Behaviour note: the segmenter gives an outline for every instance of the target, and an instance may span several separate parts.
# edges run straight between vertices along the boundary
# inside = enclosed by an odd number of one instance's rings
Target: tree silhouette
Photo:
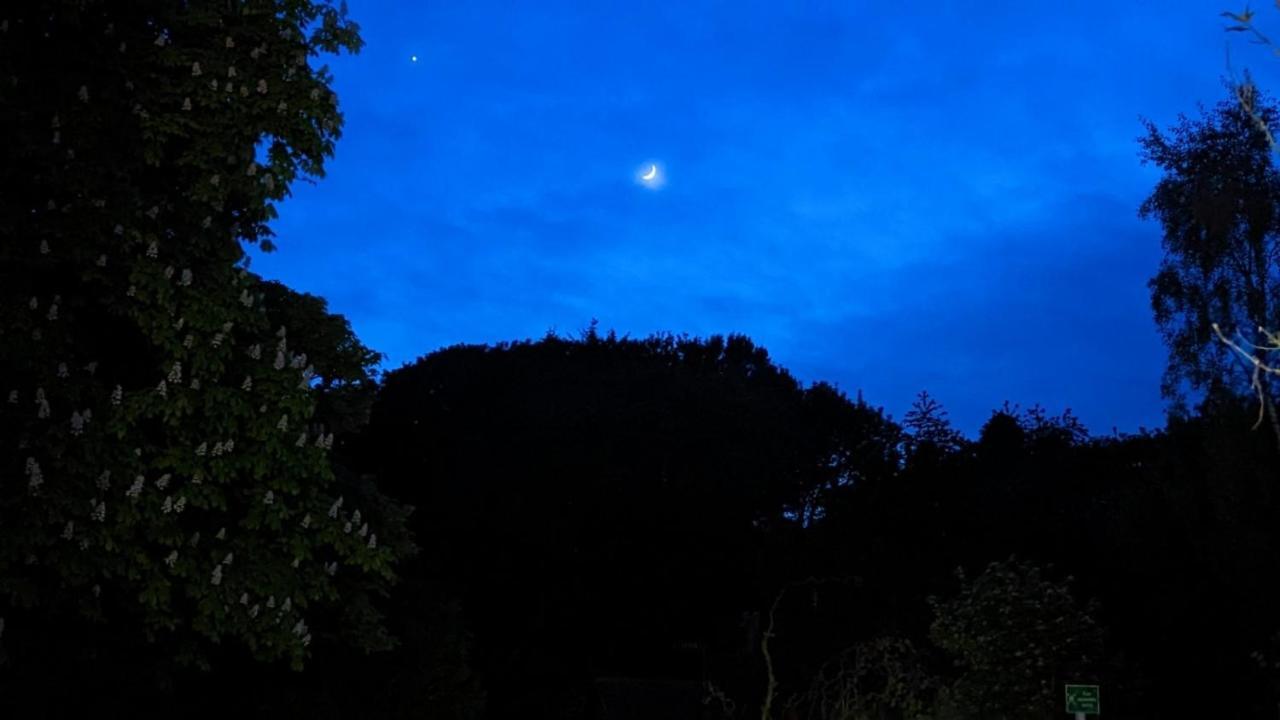
[[[390,581],[397,551],[369,508],[343,502],[328,455],[336,427],[317,422],[316,367],[324,355],[330,382],[364,363],[344,323],[333,325],[322,307],[284,308],[300,300],[249,275],[241,263],[245,241],[270,250],[269,220],[295,178],[320,175],[342,124],[326,68],[311,64],[316,54],[358,49],[360,41],[344,10],[324,1],[257,2],[21,3],[0,10],[0,122],[8,135],[0,155],[0,370],[7,402],[0,406],[0,599],[6,642],[36,641],[37,613],[79,615],[182,642],[182,657],[197,660],[210,640],[239,642],[260,657],[303,662],[313,635],[319,605],[335,600],[340,586],[376,589]],[[376,647],[384,643],[373,614],[350,613],[363,627],[354,634]],[[336,407],[345,392],[329,387],[326,423],[359,416]]]
[[[1280,327],[1280,213],[1280,178],[1273,164],[1269,139],[1255,120],[1255,115],[1268,125],[1279,117],[1274,103],[1260,96],[1248,110],[1235,101],[1223,101],[1196,121],[1183,117],[1167,135],[1147,121],[1147,135],[1141,140],[1144,161],[1156,164],[1165,174],[1140,209],[1141,216],[1158,218],[1162,226],[1165,255],[1158,274],[1149,282],[1155,318],[1170,353],[1162,390],[1168,398],[1180,399],[1182,384],[1210,393],[1238,392],[1250,386],[1253,367],[1215,337],[1214,327],[1262,342],[1258,329]],[[1269,412],[1278,441],[1280,432],[1267,375],[1260,378],[1259,392]]]

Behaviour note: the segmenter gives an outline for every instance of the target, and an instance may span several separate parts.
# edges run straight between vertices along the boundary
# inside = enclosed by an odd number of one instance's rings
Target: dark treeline
[[[818,677],[844,672],[852,717],[904,717],[914,707],[944,716],[1055,716],[1064,680],[1099,682],[1111,717],[1267,717],[1280,698],[1269,664],[1276,660],[1280,514],[1273,490],[1277,453],[1268,435],[1248,431],[1254,411],[1245,398],[1172,423],[1164,432],[1090,439],[1073,417],[1003,408],[971,442],[951,430],[940,407],[925,395],[902,424],[822,383],[804,388],[745,337],[620,339],[591,329],[580,338],[441,350],[385,377],[368,426],[341,439],[344,455],[359,471],[397,480],[382,489],[415,507],[410,524],[422,551],[402,569],[402,584],[379,604],[400,647],[371,656],[330,647],[302,675],[223,658],[213,674],[94,661],[89,684],[211,710],[310,716],[547,717],[726,717],[756,717],[774,671],[776,717],[820,717]],[[1008,656],[973,654],[985,622],[1014,635]],[[1013,583],[974,583],[993,562]],[[768,664],[762,652],[773,610]]]

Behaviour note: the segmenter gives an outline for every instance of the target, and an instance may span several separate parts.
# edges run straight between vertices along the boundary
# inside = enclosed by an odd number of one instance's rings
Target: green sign
[[[1098,685],[1069,685],[1065,685],[1066,703],[1066,713],[1100,714],[1100,690]]]

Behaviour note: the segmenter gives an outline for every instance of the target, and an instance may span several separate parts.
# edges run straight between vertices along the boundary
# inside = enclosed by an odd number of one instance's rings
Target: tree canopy
[[[198,660],[208,640],[241,642],[258,656],[302,662],[315,633],[312,624],[320,605],[336,600],[344,584],[375,592],[393,578],[391,566],[404,547],[386,542],[398,532],[336,485],[330,454],[336,433],[359,421],[354,391],[369,380],[372,356],[323,305],[248,274],[244,243],[269,248],[274,207],[295,180],[320,176],[342,125],[327,69],[315,63],[322,54],[359,49],[357,29],[340,6],[309,0],[247,2],[19,3],[0,9],[0,123],[8,133],[0,163],[0,366],[6,398],[0,409],[0,526],[0,611],[7,639],[32,638],[35,613],[65,612],[133,626],[182,642],[184,656]],[[374,647],[385,644],[373,613],[348,613],[364,626],[353,634]]]
[[[1184,117],[1167,133],[1147,121],[1147,134],[1141,141],[1144,161],[1154,164],[1165,173],[1140,209],[1141,215],[1161,221],[1165,254],[1158,272],[1149,284],[1156,322],[1170,351],[1163,387],[1166,396],[1179,398],[1185,386],[1214,394],[1248,389],[1254,367],[1217,339],[1214,327],[1220,327],[1228,335],[1240,334],[1246,343],[1265,344],[1266,338],[1258,329],[1280,327],[1280,175],[1276,170],[1265,125],[1274,124],[1280,115],[1273,101],[1259,94],[1248,109],[1234,99],[1222,101],[1195,120]],[[1266,374],[1260,376],[1265,402],[1272,404]],[[1272,409],[1272,422],[1280,439],[1280,426]]]

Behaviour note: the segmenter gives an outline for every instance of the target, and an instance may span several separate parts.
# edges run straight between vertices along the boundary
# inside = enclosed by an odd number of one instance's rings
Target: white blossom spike
[[[195,454],[198,456],[204,456],[207,451],[207,442],[203,442],[195,449]]]
[[[68,540],[72,539],[74,532],[74,520],[69,520],[65,526],[62,534],[62,538]]]
[[[166,489],[171,479],[171,475],[166,473],[161,476],[156,480],[155,484],[158,490],[162,490]]]
[[[239,603],[246,606],[248,605],[249,597],[247,592],[243,592],[239,599]]]
[[[201,387],[200,379],[196,378],[192,378],[190,385],[191,390],[199,390]]]
[[[182,372],[182,366],[180,361],[174,363],[167,378],[169,382],[177,384],[181,382]]]
[[[30,492],[35,493],[43,483],[43,477],[41,469],[37,461],[32,457],[28,457],[26,464],[26,473],[28,476],[28,488]]]
[[[73,436],[78,436],[84,433],[83,432],[85,422],[84,418],[79,411],[73,411],[70,419],[71,431],[70,431]]]
[[[216,565],[211,575],[211,585],[217,586],[221,584],[222,578],[222,565]]]
[[[175,549],[170,552],[170,553],[165,560],[165,564],[171,569],[175,567],[178,559],[178,551]]]
[[[218,540],[225,540],[225,527],[221,527],[215,537]]]
[[[162,398],[167,398],[167,385],[165,380],[161,380],[157,386],[156,391]]]
[[[344,502],[344,498],[340,496],[331,506],[328,512],[328,518],[335,519]]]
[[[260,79],[257,84],[256,91],[260,94],[267,94],[268,90],[268,87],[265,79]]]
[[[49,254],[51,250],[49,245],[47,241],[42,239],[39,246],[39,250],[40,254],[45,255]]]
[[[101,268],[106,266],[107,262],[107,257],[105,254],[101,254],[97,259],[96,266]]]
[[[193,274],[190,268],[185,268],[182,272],[179,284],[185,287],[191,285],[193,280]]]
[[[91,376],[95,374],[98,363],[97,361],[92,361],[84,366],[84,370],[86,370]]]
[[[111,394],[111,404],[117,406],[121,404],[122,398],[122,386],[117,383]]]
[[[377,545],[377,538],[376,534],[371,534],[367,544],[367,548],[371,550],[376,549]]]
[[[59,378],[66,378],[70,376],[69,370],[65,362],[60,362],[57,367],[56,373]]]
[[[58,318],[58,304],[52,304],[46,316],[48,321],[56,321]]]
[[[310,514],[306,514],[302,520],[301,525],[304,529],[310,527],[311,522],[311,518]]]
[[[193,106],[189,97],[185,97],[182,106],[182,111],[191,111]]]
[[[273,368],[277,370],[283,369],[285,365],[285,360],[284,353],[278,350],[275,360],[273,364]]]
[[[304,447],[306,443],[307,438],[307,434],[304,432],[300,433],[295,443],[295,447]]]
[[[111,474],[111,470],[104,470],[98,477],[96,481],[96,486],[99,490],[104,491],[108,490],[111,485],[110,480]]]
[[[248,391],[252,389],[252,378],[247,375],[241,385],[241,390]]]
[[[274,504],[274,494],[272,490],[268,490],[264,496],[263,500],[263,504],[268,505]]]
[[[232,564],[234,557],[232,552],[228,552],[224,559],[221,564],[228,565]]]
[[[158,257],[158,243],[155,241],[151,241],[148,246],[146,253],[147,258],[154,258]]]
[[[288,415],[282,415],[280,419],[276,425],[277,430],[282,431],[287,431],[288,427]]]
[[[179,496],[174,505],[174,509],[175,513],[181,513],[185,510],[186,502],[185,496]]]
[[[91,519],[92,519],[98,522],[105,522],[105,516],[106,508],[105,501],[100,503],[95,502],[91,514]]]
[[[81,102],[87,103],[89,100],[89,92],[87,86],[83,85],[78,90],[77,96]]]
[[[163,514],[168,514],[172,512],[173,506],[173,502],[171,496],[166,496],[162,503],[161,509]]]
[[[361,537],[365,537],[368,535],[369,527],[367,523],[364,523],[361,527],[357,534]]]

